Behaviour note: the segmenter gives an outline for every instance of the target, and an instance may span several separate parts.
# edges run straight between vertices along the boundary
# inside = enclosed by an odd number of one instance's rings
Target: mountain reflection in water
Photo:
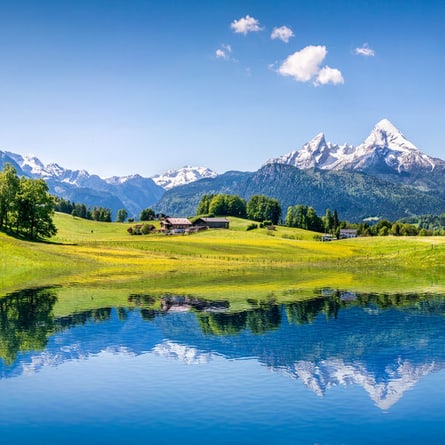
[[[58,317],[54,316],[58,288],[46,288],[17,292],[0,299],[0,377],[4,379],[38,370],[49,365],[55,366],[70,360],[84,359],[104,351],[137,355],[149,353],[182,360],[189,364],[200,364],[210,361],[216,355],[231,359],[253,358],[270,369],[296,379],[321,396],[330,388],[340,385],[359,385],[365,389],[378,407],[385,410],[390,408],[424,376],[445,367],[445,298],[441,295],[387,295],[359,294],[337,291],[320,291],[318,298],[283,304],[267,301],[247,300],[247,310],[234,312],[227,301],[212,302],[189,296],[166,295],[160,298],[148,295],[134,294],[129,296],[127,307],[105,307]]]

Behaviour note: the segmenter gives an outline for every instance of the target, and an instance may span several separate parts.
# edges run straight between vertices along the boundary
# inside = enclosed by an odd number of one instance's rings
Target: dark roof
[[[227,223],[230,221],[226,218],[222,217],[213,217],[209,218],[199,218],[199,220],[201,220],[205,222],[216,222]]]

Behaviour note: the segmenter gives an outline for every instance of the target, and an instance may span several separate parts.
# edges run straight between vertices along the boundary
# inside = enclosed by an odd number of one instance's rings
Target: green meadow
[[[313,238],[316,233],[279,226],[273,231],[265,229],[245,230],[252,221],[230,218],[231,226],[229,230],[211,230],[190,235],[167,236],[160,234],[132,236],[127,233],[128,223],[106,223],[85,220],[62,214],[56,214],[54,220],[59,232],[47,242],[28,242],[0,233],[0,296],[22,289],[49,286],[61,286],[60,296],[69,295],[72,288],[85,290],[82,306],[97,305],[100,300],[126,301],[129,294],[160,295],[167,293],[187,294],[212,299],[228,299],[235,303],[251,298],[261,299],[274,297],[279,300],[302,298],[313,295],[314,290],[328,288],[365,292],[400,293],[421,292],[443,292],[445,288],[445,239],[438,237],[371,237],[321,243]]]

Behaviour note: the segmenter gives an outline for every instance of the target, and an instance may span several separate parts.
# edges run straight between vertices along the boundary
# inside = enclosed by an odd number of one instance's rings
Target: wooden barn
[[[192,226],[192,223],[186,218],[166,218],[161,221],[161,230],[164,231],[185,230],[188,229]]]
[[[194,226],[199,227],[206,227],[210,229],[228,229],[229,227],[229,221],[227,218],[221,217],[213,217],[211,218],[201,218],[197,219],[194,223]]]

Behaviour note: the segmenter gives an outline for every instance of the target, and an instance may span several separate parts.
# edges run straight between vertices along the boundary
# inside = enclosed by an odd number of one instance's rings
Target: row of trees
[[[352,224],[345,221],[340,221],[338,217],[337,211],[332,212],[328,209],[323,217],[319,217],[313,208],[303,205],[289,206],[284,224],[290,227],[295,227],[322,233],[330,233],[338,237],[340,229],[345,228],[357,230],[357,236],[386,236],[390,235],[397,236],[419,236],[445,235],[444,229],[427,229],[421,226],[400,221],[392,222],[384,219],[380,220],[375,224],[364,223]]]
[[[390,235],[397,236],[414,236],[421,235],[419,236],[445,235],[445,231],[442,229],[426,229],[416,225],[397,221],[393,222],[386,220],[381,220],[372,226],[367,223],[353,224],[348,224],[348,228],[356,228],[358,236],[386,236]]]
[[[305,205],[288,206],[284,224],[289,227],[295,227],[322,233],[329,233],[338,236],[341,228],[356,229],[358,236],[417,236],[445,235],[445,213],[441,215],[426,215],[398,221],[390,221],[383,219],[374,224],[366,222],[353,224],[340,220],[336,210],[326,209],[324,216],[318,216],[313,207]],[[273,224],[279,224],[281,213],[281,206],[278,200],[261,195],[254,195],[247,202],[237,195],[221,194],[204,194],[197,208],[197,215],[205,215],[232,216],[251,219],[260,222],[269,221]]]
[[[196,215],[203,215],[233,216],[243,218],[248,218],[255,221],[269,221],[273,224],[278,224],[281,214],[281,206],[279,200],[262,195],[254,195],[247,201],[237,195],[221,194],[204,194],[198,205]]]
[[[336,234],[341,226],[345,227],[345,223],[340,222],[338,216],[337,211],[331,212],[331,210],[327,209],[324,217],[319,217],[313,207],[303,205],[297,205],[293,206],[289,206],[287,212],[285,220],[285,225],[289,227],[294,227],[324,233]]]
[[[111,210],[109,208],[97,207],[95,205],[92,209],[83,204],[72,202],[59,197],[54,197],[54,209],[59,212],[72,215],[78,217],[85,219],[98,221],[105,222],[112,222]]]
[[[48,185],[41,179],[32,179],[24,177],[19,178],[15,169],[12,165],[6,164],[2,172],[0,172],[0,229],[5,230],[11,230],[30,239],[35,239],[39,237],[49,237],[56,234],[57,230],[53,222],[52,217],[54,213],[54,199],[48,192]]]

